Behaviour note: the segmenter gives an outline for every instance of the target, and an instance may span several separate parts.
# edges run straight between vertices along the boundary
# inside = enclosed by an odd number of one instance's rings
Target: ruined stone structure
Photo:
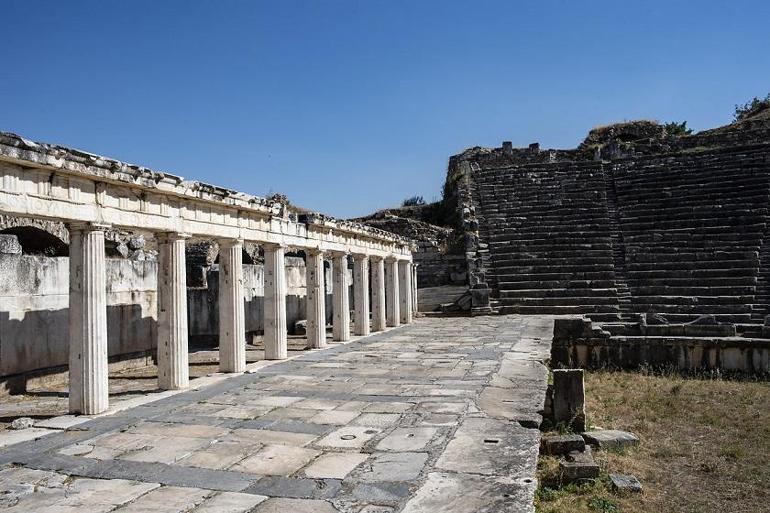
[[[593,130],[584,143],[574,150],[541,150],[537,144],[515,150],[509,142],[496,149],[473,148],[451,158],[447,182],[457,202],[465,232],[468,279],[474,313],[581,314],[602,325],[598,333],[590,327],[573,342],[580,348],[565,356],[563,363],[636,365],[641,363],[672,364],[687,368],[721,368],[770,372],[770,345],[765,327],[769,295],[767,278],[770,272],[770,237],[767,213],[770,206],[770,110],[725,127],[689,136],[670,136],[661,125],[651,122],[626,123]]]
[[[4,253],[15,254],[1,261],[26,278],[45,277],[68,281],[67,302],[70,411],[94,415],[108,407],[108,323],[108,304],[122,305],[121,294],[135,295],[129,303],[142,305],[139,311],[129,312],[129,323],[116,323],[132,335],[123,350],[130,352],[156,348],[160,388],[169,390],[187,387],[188,305],[186,245],[193,241],[215,239],[218,243],[218,339],[222,372],[243,372],[245,365],[246,311],[244,301],[244,245],[258,244],[263,254],[263,320],[264,342],[267,359],[286,359],[287,335],[286,249],[306,254],[308,328],[311,346],[321,347],[325,342],[326,295],[323,291],[323,257],[333,259],[334,340],[343,341],[350,338],[349,255],[354,257],[353,279],[358,296],[354,318],[356,335],[369,333],[369,262],[376,270],[371,293],[377,298],[374,331],[382,328],[383,293],[389,326],[412,322],[415,286],[410,240],[384,231],[314,213],[292,214],[283,202],[255,197],[62,147],[37,143],[4,132],[0,136],[0,213],[7,219],[28,218],[66,226],[69,258],[35,262],[17,254],[24,241],[11,231],[3,239]],[[105,240],[112,238],[117,252],[134,251],[118,236],[110,236],[117,231],[153,239],[156,250],[134,261],[108,261]],[[21,316],[48,309],[63,296],[59,282],[46,284],[57,298],[45,297],[30,308],[17,307],[14,311]],[[0,331],[0,369],[5,363],[4,349],[37,344],[33,333],[25,333],[25,341],[9,340]],[[36,365],[61,365],[61,355],[42,353]],[[132,345],[137,336],[130,320],[139,321],[145,331],[141,347]],[[136,287],[121,285],[121,276],[137,280]],[[45,264],[58,267],[55,272],[40,272]],[[57,255],[56,244],[42,253]],[[41,284],[25,282],[30,292]],[[55,352],[62,344],[49,345]],[[59,228],[63,244],[66,234]]]

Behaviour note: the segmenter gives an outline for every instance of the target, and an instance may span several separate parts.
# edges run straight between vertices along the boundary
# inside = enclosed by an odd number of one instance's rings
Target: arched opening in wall
[[[18,241],[22,248],[22,253],[30,255],[40,255],[54,257],[68,256],[69,252],[68,245],[58,237],[42,229],[31,226],[19,226],[5,229],[0,232],[0,234],[7,234],[16,236]]]

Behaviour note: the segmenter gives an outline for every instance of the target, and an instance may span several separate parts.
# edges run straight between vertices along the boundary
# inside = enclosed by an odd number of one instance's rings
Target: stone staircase
[[[757,290],[760,246],[763,239],[768,201],[768,174],[758,168],[762,160],[749,158],[731,166],[721,159],[686,157],[675,159],[645,159],[617,167],[614,175],[620,222],[626,253],[626,275],[631,294],[631,310],[638,312],[653,312],[663,315],[670,323],[684,323],[692,321],[703,315],[713,315],[717,321],[737,324],[754,322],[752,312]]]
[[[606,194],[601,163],[540,164],[478,171],[474,174],[477,214],[480,218],[480,235],[488,247],[488,281],[495,292],[495,299],[500,313],[540,314],[585,314],[595,321],[615,321],[619,320],[619,305],[615,280],[611,233],[607,221]]]

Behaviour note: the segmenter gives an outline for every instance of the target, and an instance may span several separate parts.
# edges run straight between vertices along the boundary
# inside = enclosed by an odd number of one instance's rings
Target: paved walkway
[[[418,319],[414,324],[279,363],[207,386],[89,421],[46,436],[0,449],[0,512],[111,512],[324,513],[331,512],[486,513],[532,511],[539,433],[537,428],[548,372],[540,362],[549,356],[552,320],[538,315],[476,318]]]

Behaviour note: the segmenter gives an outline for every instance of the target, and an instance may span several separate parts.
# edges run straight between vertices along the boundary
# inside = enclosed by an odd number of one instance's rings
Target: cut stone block
[[[305,465],[314,458],[318,456],[319,452],[314,450],[298,447],[294,447],[286,445],[267,445],[257,453],[232,467],[233,471],[244,472],[261,475],[278,475],[287,476],[293,473]]]
[[[368,458],[368,454],[356,453],[326,453],[315,460],[312,464],[305,468],[304,473],[307,477],[314,478],[322,478],[343,479],[354,469]]]
[[[562,455],[567,454],[573,451],[583,451],[585,447],[585,441],[581,435],[577,434],[573,434],[569,435],[557,435],[545,436],[541,441],[541,453],[549,455]]]
[[[623,492],[640,493],[642,490],[642,485],[635,476],[616,473],[608,474],[614,491]]]
[[[584,452],[574,451],[569,453],[566,459],[560,462],[560,471],[563,483],[568,483],[578,481],[594,479],[598,478],[599,474],[599,465],[594,461],[590,447]]]
[[[585,428],[585,406],[584,373],[583,369],[557,369],[553,371],[553,409],[554,421],[557,423],[564,423],[570,426],[577,431],[583,431]]]
[[[629,432],[618,430],[594,430],[583,433],[582,435],[586,443],[601,449],[623,449],[639,445],[639,438],[635,435]]]

